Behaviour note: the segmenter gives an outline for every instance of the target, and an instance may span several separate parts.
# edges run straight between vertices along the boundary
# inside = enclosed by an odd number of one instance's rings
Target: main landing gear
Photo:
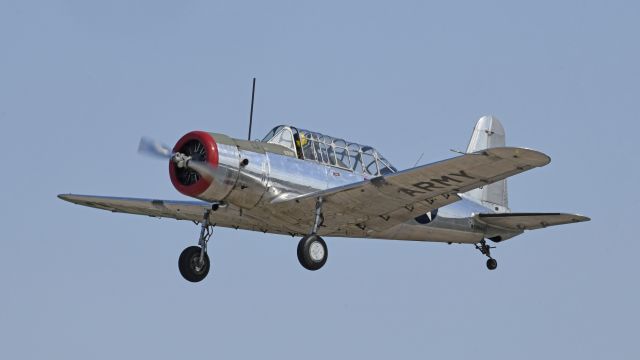
[[[317,235],[318,228],[322,225],[324,218],[322,214],[322,198],[318,198],[316,204],[314,225],[310,234],[302,238],[299,243],[297,249],[297,256],[300,263],[305,269],[313,271],[320,269],[327,262],[328,252],[327,245],[321,237]]]
[[[203,280],[207,275],[210,269],[210,260],[207,253],[207,244],[212,234],[212,229],[215,225],[211,225],[209,221],[209,217],[211,210],[206,210],[201,225],[201,229],[198,246],[191,246],[186,248],[181,254],[178,261],[178,264],[181,275],[187,280],[191,282],[198,282]],[[218,205],[214,205],[212,209],[216,209]]]
[[[486,263],[487,268],[490,270],[495,270],[497,267],[497,261],[493,258],[491,257],[490,250],[492,248],[496,248],[491,246],[487,245],[486,240],[482,239],[479,244],[475,244],[476,249],[478,249],[482,254],[487,256],[489,258]]]

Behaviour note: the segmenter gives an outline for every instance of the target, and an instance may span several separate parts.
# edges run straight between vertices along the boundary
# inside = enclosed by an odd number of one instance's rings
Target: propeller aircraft
[[[198,200],[186,201],[61,194],[59,198],[76,204],[115,212],[192,221],[200,226],[199,245],[187,247],[178,258],[179,271],[186,280],[197,283],[206,277],[211,267],[207,246],[215,226],[302,237],[297,246],[297,256],[301,265],[308,270],[319,270],[327,262],[328,248],[322,237],[369,238],[471,244],[488,258],[486,267],[495,270],[498,262],[490,255],[492,247],[487,242],[499,243],[531,230],[557,225],[589,221],[588,217],[574,214],[556,213],[510,212],[506,178],[548,164],[551,159],[542,152],[518,147],[505,147],[505,129],[495,117],[485,115],[477,122],[466,152],[450,159],[399,171],[375,148],[287,125],[276,126],[260,141],[243,140],[216,133],[194,131],[182,136],[172,148],[148,138],[141,138],[138,152],[168,161],[170,180],[178,192]]]

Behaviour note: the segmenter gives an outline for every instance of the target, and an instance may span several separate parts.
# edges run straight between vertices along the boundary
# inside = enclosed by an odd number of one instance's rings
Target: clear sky
[[[638,254],[639,173],[637,157],[640,107],[640,7],[636,1],[467,1],[430,2],[260,1],[56,1],[0,0],[0,135],[3,163],[0,179],[0,359],[222,358],[327,359],[426,359],[639,358],[640,300]],[[500,268],[487,272],[484,257],[469,245],[327,238],[330,257],[322,271],[308,272],[297,263],[295,238],[217,228],[209,247],[214,267],[205,282],[189,284],[178,274],[177,257],[184,247],[196,244],[198,228],[191,223],[112,213],[72,205],[55,198],[61,192],[184,200],[170,184],[166,164],[136,155],[137,141],[144,134],[171,144],[189,130],[208,130],[242,138],[246,137],[252,76],[257,77],[254,137],[260,137],[276,124],[288,123],[375,146],[398,168],[409,168],[424,151],[423,164],[454,156],[448,149],[465,149],[475,121],[486,113],[499,117],[507,130],[507,144],[541,149],[553,158],[551,165],[514,177],[510,182],[510,201],[514,211],[568,211],[592,216],[593,222],[534,231],[500,244],[494,251]]]

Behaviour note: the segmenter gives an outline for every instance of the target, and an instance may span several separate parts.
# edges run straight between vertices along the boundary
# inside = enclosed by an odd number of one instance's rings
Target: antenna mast
[[[248,140],[251,141],[252,120],[253,116],[254,104],[255,93],[256,79],[254,76],[253,80],[252,91],[251,101],[250,116],[249,128],[248,135]]]

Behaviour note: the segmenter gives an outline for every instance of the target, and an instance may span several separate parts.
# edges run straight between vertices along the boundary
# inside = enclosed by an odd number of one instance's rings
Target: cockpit
[[[273,128],[261,141],[283,146],[295,152],[299,159],[308,160],[362,174],[375,176],[388,174],[398,171],[383,156],[372,147],[348,142],[344,140],[286,125],[281,125]]]

